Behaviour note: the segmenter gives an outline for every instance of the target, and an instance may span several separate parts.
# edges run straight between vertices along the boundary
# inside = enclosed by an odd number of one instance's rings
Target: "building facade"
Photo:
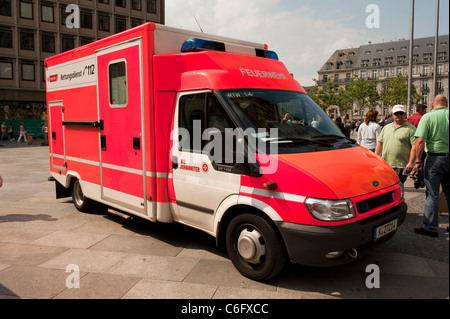
[[[407,80],[409,72],[409,56],[410,40],[400,40],[373,44],[363,45],[356,49],[337,50],[318,72],[318,79],[317,83],[320,88],[329,79],[343,87],[350,82],[350,77],[364,78],[378,81],[380,90],[382,82],[400,75]],[[442,94],[449,97],[449,35],[438,36],[437,65],[437,80],[435,85],[434,81],[435,37],[420,38],[413,41],[413,63],[412,74],[413,82],[418,92],[422,97],[422,103],[426,104],[430,110],[436,85],[436,94]],[[381,115],[387,114],[392,106],[385,106],[381,105],[378,110]],[[410,106],[409,114],[415,113],[414,106]],[[349,54],[356,54],[356,59],[349,59]],[[349,117],[360,116],[356,112]]]
[[[0,0],[0,120],[40,120],[44,118],[46,109],[44,59],[57,54],[83,45],[147,22],[165,24],[165,0],[47,0],[43,1],[31,0]],[[79,19],[75,19],[77,13],[79,13]]]

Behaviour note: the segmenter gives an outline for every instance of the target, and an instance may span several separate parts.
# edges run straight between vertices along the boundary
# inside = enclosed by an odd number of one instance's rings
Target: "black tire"
[[[244,276],[257,281],[266,281],[275,277],[282,271],[287,262],[287,255],[285,247],[279,235],[271,225],[263,218],[254,214],[246,213],[237,216],[232,220],[228,226],[226,234],[226,245],[229,257],[238,271]]]
[[[88,198],[84,196],[80,183],[78,179],[75,179],[72,183],[71,190],[72,198],[74,205],[77,209],[78,211],[83,212],[87,212],[91,211],[94,207],[95,206],[95,202]]]

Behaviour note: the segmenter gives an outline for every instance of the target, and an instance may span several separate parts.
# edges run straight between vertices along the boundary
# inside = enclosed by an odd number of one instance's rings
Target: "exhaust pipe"
[[[355,248],[351,248],[348,252],[348,254],[351,258],[356,259],[358,257],[358,253],[356,249]]]

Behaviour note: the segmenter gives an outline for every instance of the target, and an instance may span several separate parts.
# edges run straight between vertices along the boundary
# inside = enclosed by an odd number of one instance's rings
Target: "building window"
[[[66,25],[66,20],[68,16],[71,13],[67,13],[66,10],[65,12],[67,5],[60,4],[60,13],[61,21],[61,25]]]
[[[22,62],[21,65],[21,79],[25,81],[35,81],[35,67],[33,62]]]
[[[12,15],[11,10],[11,0],[0,0],[0,15],[5,16],[10,16]]]
[[[346,73],[346,81],[350,81],[351,79],[351,73]]]
[[[377,79],[377,70],[373,70],[372,73],[372,79]]]
[[[12,32],[11,29],[7,28],[0,28],[0,47],[7,48],[13,48],[12,36]]]
[[[132,7],[133,10],[141,11],[142,9],[142,5],[141,0],[133,0],[131,1]]]
[[[21,32],[20,30],[20,49],[23,50],[34,51],[34,33],[31,29],[30,31],[26,30],[22,30]]]
[[[124,60],[119,62],[113,63],[109,65],[108,69],[110,92],[110,107],[127,107],[127,79],[126,64]]]
[[[88,29],[92,29],[92,13],[89,11],[85,10],[81,10],[80,15],[80,27],[83,28]]]
[[[118,33],[123,31],[127,29],[126,25],[127,25],[126,17],[120,16],[116,16],[115,21],[115,32]]]
[[[5,79],[12,80],[13,78],[13,64],[12,62],[0,61],[0,79]]]
[[[361,79],[365,79],[366,77],[366,72],[365,71],[361,71],[360,76]]]
[[[401,75],[402,73],[402,69],[403,68],[399,67],[397,69],[397,75]]]
[[[85,37],[81,37],[80,40],[80,45],[84,45],[94,42],[94,39]]]
[[[443,75],[443,65],[438,65],[437,68],[437,75]]]
[[[54,23],[54,9],[52,5],[41,4],[41,20],[44,22]]]
[[[51,33],[42,33],[41,39],[41,43],[42,51],[44,52],[55,53],[55,35]]]
[[[74,37],[69,35],[62,35],[61,42],[61,52],[64,52],[75,48],[75,44]]]
[[[29,19],[33,20],[33,4],[32,2],[24,1],[20,1],[20,18]]]
[[[104,31],[109,32],[110,30],[110,19],[108,14],[104,13],[99,13],[98,18],[98,27],[99,31]]]
[[[330,70],[332,68],[333,64],[332,62],[328,62],[326,65],[326,70]]]
[[[335,74],[334,78],[334,82],[338,82],[339,80],[339,74]]]
[[[423,74],[424,76],[428,76],[429,71],[429,67],[428,66],[424,66],[423,69]]]
[[[126,8],[126,0],[115,0],[115,5],[119,7]]]
[[[384,75],[385,77],[389,77],[390,76],[390,72],[389,69],[384,69]]]
[[[109,4],[109,0],[98,0],[99,3],[108,4]]]
[[[156,14],[157,13],[157,9],[156,0],[147,0],[147,12],[152,14]]]
[[[131,21],[131,26],[132,28],[140,25],[143,24],[143,20],[141,19],[132,18]]]
[[[346,67],[347,69],[352,67],[353,62],[351,61],[346,61]]]

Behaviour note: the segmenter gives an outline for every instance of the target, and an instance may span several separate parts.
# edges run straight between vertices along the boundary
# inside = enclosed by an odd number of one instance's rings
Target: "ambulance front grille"
[[[386,204],[391,203],[394,201],[394,192],[390,192],[385,194],[365,200],[357,203],[357,207],[358,213],[365,213],[371,210]]]

